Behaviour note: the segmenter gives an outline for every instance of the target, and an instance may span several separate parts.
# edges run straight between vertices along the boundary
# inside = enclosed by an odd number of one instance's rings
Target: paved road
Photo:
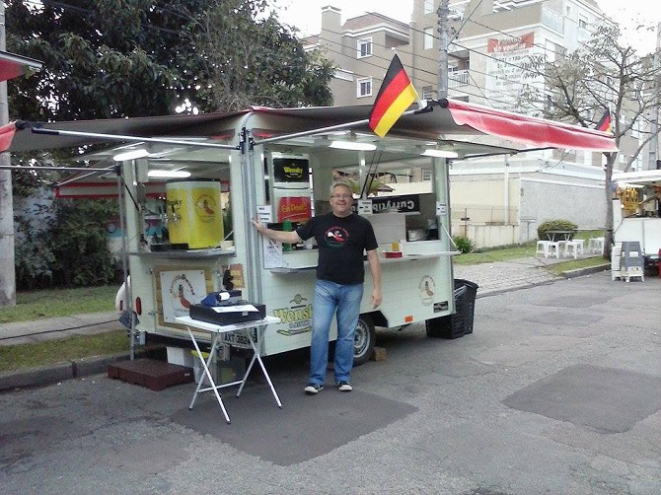
[[[450,494],[454,495],[607,494],[653,495],[661,493],[661,304],[661,281],[657,277],[630,283],[611,281],[607,272],[480,299],[476,304],[475,333],[455,340],[427,339],[420,325],[379,334],[379,345],[387,349],[388,359],[358,367],[354,372],[355,391],[345,395],[329,387],[316,397],[302,395],[305,362],[292,356],[267,362],[285,408],[278,410],[263,381],[251,382],[238,400],[227,390],[224,395],[233,423],[225,425],[211,393],[202,397],[192,411],[187,410],[194,386],[183,384],[158,393],[99,375],[41,388],[0,394],[0,494],[176,494],[197,492],[231,494]]]

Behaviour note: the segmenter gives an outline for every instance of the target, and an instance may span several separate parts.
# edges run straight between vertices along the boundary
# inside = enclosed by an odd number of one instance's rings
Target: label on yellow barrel
[[[224,236],[221,204],[220,183],[215,181],[180,181],[166,183],[166,192],[169,217],[168,227],[170,242],[174,244],[187,243],[190,249],[218,247]]]

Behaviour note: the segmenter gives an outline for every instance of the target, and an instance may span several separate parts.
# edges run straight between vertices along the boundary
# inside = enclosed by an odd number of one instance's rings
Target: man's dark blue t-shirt
[[[338,217],[331,213],[314,217],[295,231],[303,241],[312,237],[316,239],[319,252],[317,271],[317,279],[329,281],[344,285],[360,284],[364,282],[364,264],[363,253],[377,248],[378,246],[372,225],[368,220],[353,213],[346,217]]]

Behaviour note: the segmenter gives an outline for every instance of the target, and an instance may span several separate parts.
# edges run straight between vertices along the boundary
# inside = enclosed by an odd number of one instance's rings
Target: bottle
[[[292,224],[290,220],[284,220],[283,225],[283,231],[286,232],[291,232],[292,230]],[[283,252],[288,252],[292,250],[292,248],[291,244],[283,243]]]

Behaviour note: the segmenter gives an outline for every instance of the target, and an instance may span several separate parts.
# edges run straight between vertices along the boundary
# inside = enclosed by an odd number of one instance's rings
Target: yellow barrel
[[[166,191],[169,239],[172,244],[178,244],[187,243],[190,249],[218,247],[224,236],[222,218],[220,181],[211,181],[196,180],[192,181],[174,181],[166,183]]]

